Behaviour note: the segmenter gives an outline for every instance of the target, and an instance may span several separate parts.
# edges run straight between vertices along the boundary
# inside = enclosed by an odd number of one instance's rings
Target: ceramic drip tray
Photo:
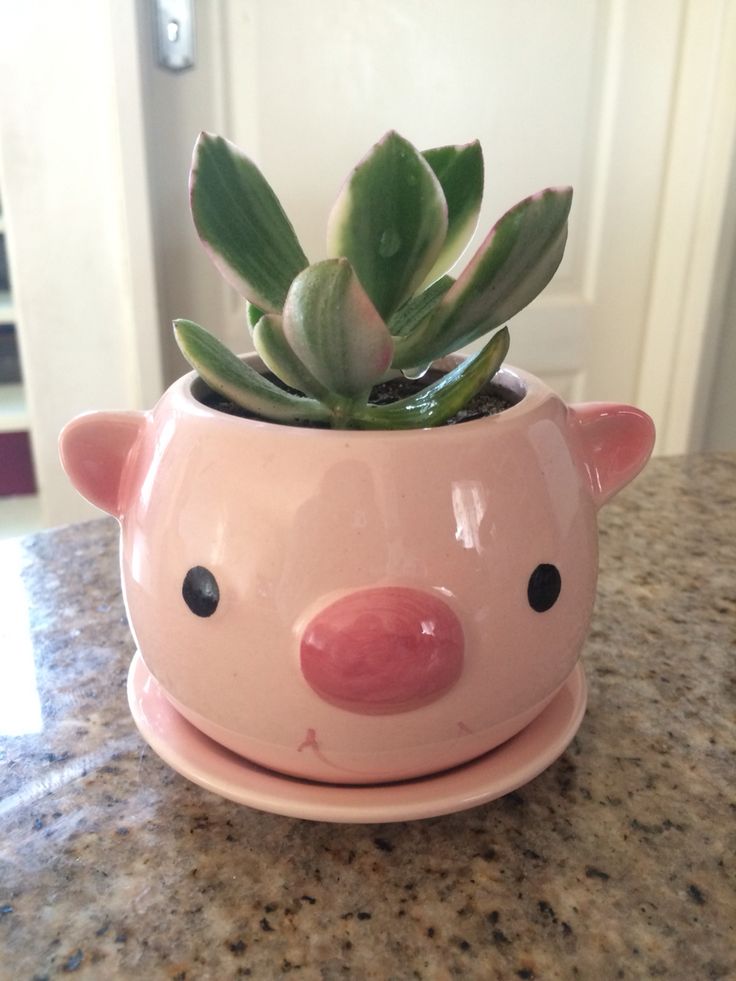
[[[564,752],[582,722],[587,700],[587,688],[582,664],[578,663],[556,697],[525,729],[496,749],[466,764],[432,776],[392,784],[349,786],[306,781],[267,770],[229,751],[200,732],[175,710],[137,651],[130,666],[127,694],[132,715],[144,739],[168,765],[195,783],[232,801],[265,811],[310,820],[355,823],[379,823],[427,818],[471,808],[508,794],[536,777]]]

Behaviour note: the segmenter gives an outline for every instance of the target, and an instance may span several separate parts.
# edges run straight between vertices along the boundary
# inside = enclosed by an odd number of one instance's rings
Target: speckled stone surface
[[[736,709],[736,456],[659,459],[601,514],[601,572],[596,616],[584,656],[590,688],[588,713],[570,749],[538,779],[502,800],[456,815],[413,823],[373,826],[316,824],[261,813],[215,797],[172,772],[140,739],[128,712],[124,682],[133,648],[119,597],[116,526],[106,519],[0,545],[0,657],[4,730],[33,728],[35,689],[42,709],[41,732],[0,737],[0,978],[15,981],[58,977],[176,979],[276,978],[287,974],[301,979],[736,978]]]

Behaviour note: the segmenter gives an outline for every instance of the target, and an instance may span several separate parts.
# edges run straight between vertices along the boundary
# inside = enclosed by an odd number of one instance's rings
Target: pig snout
[[[447,691],[459,679],[463,664],[464,638],[459,618],[440,597],[420,590],[404,587],[378,587],[347,594],[320,611],[307,625],[302,635],[300,653],[301,669],[308,684],[324,699],[358,713],[394,712],[408,710],[433,701]]]

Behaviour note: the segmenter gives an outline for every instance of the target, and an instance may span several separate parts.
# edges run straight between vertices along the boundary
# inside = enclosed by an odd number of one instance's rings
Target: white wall
[[[146,188],[140,116],[140,87],[135,61],[137,48],[131,6],[112,0],[34,0],[28,3],[3,0],[0,4],[0,90],[3,94],[0,116],[0,182],[12,246],[11,265],[23,368],[33,427],[33,441],[45,523],[60,523],[98,514],[77,495],[61,470],[56,446],[59,430],[74,415],[90,409],[139,407],[153,402],[161,390],[157,315],[145,200]]]

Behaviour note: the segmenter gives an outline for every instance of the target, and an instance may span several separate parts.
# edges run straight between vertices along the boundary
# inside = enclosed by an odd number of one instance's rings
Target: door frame
[[[685,11],[680,58],[670,131],[670,141],[653,271],[635,401],[653,416],[658,426],[657,453],[674,454],[701,450],[717,353],[718,332],[722,321],[726,289],[736,243],[736,97],[736,5],[730,0],[688,0]]]

